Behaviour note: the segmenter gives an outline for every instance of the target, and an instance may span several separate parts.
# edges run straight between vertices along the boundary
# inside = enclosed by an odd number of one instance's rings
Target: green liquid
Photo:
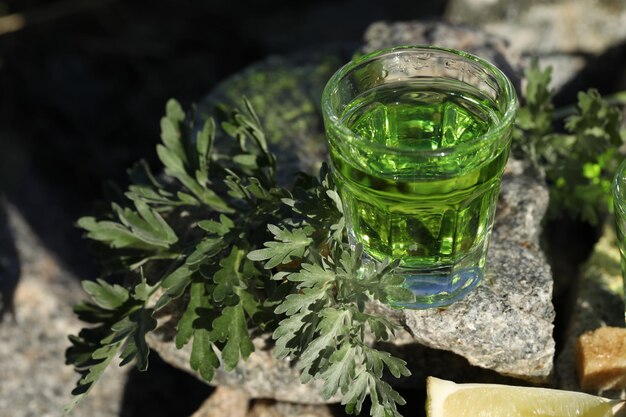
[[[616,202],[619,197],[620,196],[614,195],[614,199],[617,199],[614,201],[616,228],[616,237],[620,253],[620,266],[622,274],[624,286],[624,289],[622,294],[624,303],[626,306],[626,218],[623,213],[623,209],[618,206],[618,202]],[[625,310],[625,322],[626,320],[626,308]]]
[[[331,145],[331,154],[337,183],[341,192],[352,239],[363,244],[367,254],[376,260],[391,258],[407,269],[445,272],[467,257],[467,268],[483,267],[489,233],[493,220],[501,176],[508,157],[508,145],[497,149],[487,144],[478,151],[443,157],[431,156],[426,165],[406,155],[406,150],[435,151],[453,147],[483,135],[497,122],[501,115],[493,103],[465,86],[430,80],[426,83],[418,81],[381,86],[358,97],[346,107],[340,122],[366,142],[368,152],[350,152]],[[403,149],[403,156],[383,151],[373,143]],[[428,164],[436,171],[446,171],[447,175],[435,174]]]

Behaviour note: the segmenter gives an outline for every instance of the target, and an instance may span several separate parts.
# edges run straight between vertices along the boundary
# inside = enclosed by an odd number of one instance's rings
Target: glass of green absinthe
[[[449,305],[464,296],[481,281],[485,271],[486,255],[498,197],[500,182],[508,157],[517,104],[515,90],[506,76],[489,62],[464,52],[427,46],[407,46],[378,51],[358,58],[338,70],[328,82],[323,93],[322,104],[326,131],[329,142],[333,174],[343,201],[349,236],[352,244],[362,243],[368,261],[379,262],[389,258],[400,262],[396,271],[404,276],[406,285],[415,293],[416,302],[402,305],[408,308],[425,308]]]

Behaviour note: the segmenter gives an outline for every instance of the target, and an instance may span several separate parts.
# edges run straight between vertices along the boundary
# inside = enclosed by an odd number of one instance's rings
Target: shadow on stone
[[[11,315],[12,319],[15,320],[14,307],[14,294],[18,284],[20,276],[20,260],[14,242],[13,234],[9,228],[5,204],[3,197],[0,194],[0,324],[6,315]]]
[[[165,417],[178,416],[182,417],[191,416],[200,406],[205,399],[215,390],[187,373],[179,370],[167,364],[153,351],[150,355],[150,364],[148,372],[140,372],[134,368],[128,375],[122,399],[122,409],[120,417]]]
[[[579,221],[564,219],[557,219],[546,222],[542,244],[553,272],[554,280],[554,294],[553,303],[557,312],[555,322],[555,333],[556,351],[560,352],[564,343],[567,323],[574,307],[574,300],[576,296],[576,289],[581,267],[588,260],[599,237],[601,231],[596,227]]]
[[[495,383],[517,385],[534,385],[518,379],[505,376],[491,370],[472,366],[467,359],[452,352],[429,348],[415,343],[402,345],[386,342],[380,342],[375,345],[380,350],[386,351],[397,357],[403,358],[413,375],[394,381],[391,378],[388,382],[392,383],[401,389],[407,390],[409,397],[405,397],[408,403],[414,402],[413,396],[424,390],[427,377],[432,376],[461,383],[468,382]]]

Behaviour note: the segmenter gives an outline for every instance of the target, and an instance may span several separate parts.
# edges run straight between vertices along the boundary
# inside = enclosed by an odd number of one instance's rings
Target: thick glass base
[[[391,307],[414,309],[440,308],[448,306],[464,297],[481,282],[485,274],[486,261],[491,227],[486,230],[485,238],[468,253],[464,256],[449,263],[444,263],[425,265],[399,266],[393,271],[405,279],[404,286],[410,290],[415,296],[414,302],[398,302],[390,301]],[[364,264],[380,262],[366,253],[362,256]],[[349,233],[350,241],[354,247],[356,239]]]
[[[398,308],[421,309],[446,307],[463,298],[481,282],[485,273],[485,269],[488,241],[485,241],[471,253],[451,264],[428,267],[399,267],[394,271],[405,279],[404,286],[412,291],[415,296],[415,301],[408,303],[391,301],[392,306]],[[377,262],[367,256],[366,255],[366,262]]]
[[[415,301],[411,303],[392,303],[393,307],[416,309],[421,309],[441,307],[445,307],[463,298],[480,283],[484,274],[483,268],[475,266],[464,268],[447,268],[447,270],[424,271],[406,270],[400,268],[396,271],[405,278],[405,286],[411,290],[415,296]]]

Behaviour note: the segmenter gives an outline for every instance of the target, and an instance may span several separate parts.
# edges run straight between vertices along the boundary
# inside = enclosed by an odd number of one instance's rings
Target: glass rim
[[[622,197],[622,187],[620,187],[620,183],[624,183],[624,174],[626,174],[626,159],[623,159],[618,166],[614,176],[611,189],[612,187],[613,206],[619,210],[622,215],[626,217],[626,202],[622,201],[617,197]]]
[[[513,124],[518,107],[518,103],[516,91],[511,81],[500,69],[485,59],[464,51],[431,45],[404,45],[377,50],[350,61],[336,71],[327,82],[322,94],[322,111],[337,130],[343,135],[360,139],[359,143],[366,144],[373,149],[387,153],[411,155],[444,156],[469,148],[486,141],[492,142],[496,139],[502,137],[503,133]],[[465,142],[450,147],[433,150],[420,150],[407,146],[389,146],[364,139],[340,122],[339,116],[330,105],[330,98],[332,88],[351,71],[366,62],[382,56],[406,51],[415,52],[442,52],[471,61],[478,64],[489,73],[495,77],[499,87],[502,87],[502,93],[505,97],[506,103],[506,108],[498,122],[485,133]]]

